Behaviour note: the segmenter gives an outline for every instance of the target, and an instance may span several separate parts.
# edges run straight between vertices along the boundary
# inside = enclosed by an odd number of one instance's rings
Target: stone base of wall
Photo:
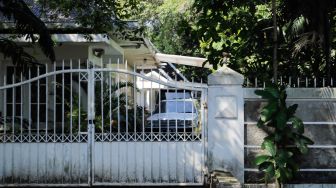
[[[286,188],[335,188],[336,186],[336,184],[287,184],[282,187]],[[275,188],[277,187],[273,184],[270,184],[266,186],[267,185],[261,184],[246,184],[242,187],[245,188]]]
[[[294,179],[289,182],[291,184],[335,184],[336,186],[336,172],[332,171],[324,172],[316,171],[312,172],[306,171],[300,171],[302,172],[298,172],[298,173]],[[251,172],[245,171],[245,183],[250,184],[263,184],[263,176],[264,176],[262,172]]]

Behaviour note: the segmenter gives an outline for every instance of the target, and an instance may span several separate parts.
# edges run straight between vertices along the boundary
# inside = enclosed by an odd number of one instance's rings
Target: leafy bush
[[[262,108],[257,126],[267,132],[268,136],[264,138],[261,148],[267,153],[256,157],[255,162],[259,169],[265,173],[265,181],[266,183],[273,179],[274,179],[280,188],[281,184],[286,182],[294,177],[299,168],[298,163],[298,157],[308,152],[308,145],[313,144],[313,141],[303,135],[304,131],[304,125],[301,119],[295,116],[295,113],[298,105],[296,104],[287,107],[286,102],[287,94],[284,86],[271,85],[263,90],[259,90],[255,91],[256,94],[267,100],[267,105]]]
[[[118,132],[118,120],[120,125],[119,130],[121,132],[126,132],[126,123],[130,132],[134,131],[134,125],[142,121],[142,107],[138,105],[134,106],[134,102],[130,97],[126,97],[128,90],[126,90],[126,84],[129,90],[134,88],[133,83],[129,82],[120,82],[118,83],[111,84],[111,87],[105,84],[102,87],[100,83],[97,83],[95,87],[95,132],[107,132],[111,129],[112,132]],[[78,125],[80,120],[81,131],[87,131],[87,112],[83,108],[78,106],[78,94],[73,94],[73,104],[72,111],[69,110],[66,114],[68,120],[70,121],[70,115],[72,120],[73,125],[72,132],[76,134],[78,131]],[[70,108],[70,101],[65,101],[67,107]],[[142,130],[141,126],[135,128],[137,132]],[[70,132],[69,128],[68,126],[64,132]],[[126,119],[126,109],[129,116]],[[148,113],[145,111],[145,117]],[[104,113],[102,117],[102,109]],[[135,113],[138,115],[135,117]],[[67,88],[69,91],[71,89]]]

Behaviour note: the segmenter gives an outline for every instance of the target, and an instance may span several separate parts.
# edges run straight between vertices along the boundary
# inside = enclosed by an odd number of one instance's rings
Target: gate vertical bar
[[[208,156],[207,158],[208,152],[208,131],[207,113],[208,115],[207,108],[207,101],[208,91],[207,89],[203,89],[201,92],[201,115],[202,125],[201,129],[202,133],[201,138],[203,145],[202,147],[203,151],[202,170],[203,174],[202,175],[203,178],[205,173],[206,174],[209,174],[209,170],[207,164]],[[202,179],[202,183],[204,183],[204,178]]]
[[[46,77],[45,84],[45,104],[46,102],[45,109],[45,125],[46,123],[45,128],[45,142],[48,142],[48,109],[49,109],[48,105],[49,101],[48,96],[49,90],[48,92],[49,88],[48,77]],[[48,72],[48,64],[45,65],[46,75]],[[21,75],[21,82],[22,80],[22,73]]]
[[[15,87],[13,87],[12,90],[12,137],[11,141],[14,142],[15,134],[15,129],[14,125],[15,121],[14,123],[15,117],[15,102],[16,104],[15,97]],[[15,82],[15,69],[13,69],[14,72],[12,76],[12,84],[16,83]]]
[[[73,73],[71,71],[70,76],[70,114],[71,112],[70,119],[70,142],[74,141],[73,140],[73,124],[72,126],[73,120],[73,114],[72,116],[73,110],[73,87],[72,89],[73,85],[72,81],[73,77]],[[72,63],[72,59],[70,59],[70,70],[74,69],[73,68]]]
[[[3,98],[4,104],[4,119],[3,123],[4,121],[4,127],[3,125],[4,129],[4,142],[6,142],[6,137],[7,137],[6,133],[7,129],[6,131],[7,127],[7,119],[6,121],[7,117],[7,90],[4,90],[4,100]],[[7,83],[6,82],[6,76],[5,74],[3,79],[4,81],[4,87]]]
[[[94,175],[93,171],[94,171],[93,160],[93,156],[94,138],[94,119],[95,115],[94,100],[95,96],[94,98],[95,80],[94,75],[95,73],[93,68],[92,70],[91,64],[88,71],[88,119],[88,180],[89,186],[92,186],[94,181]]]
[[[62,142],[65,142],[65,138],[64,119],[65,121],[64,112],[65,112],[64,109],[64,95],[65,97],[64,89],[65,85],[64,76],[64,72],[62,72],[62,101],[61,105],[62,109]],[[62,71],[64,71],[64,58],[62,61]]]
[[[23,142],[23,135],[22,137],[23,133],[23,93],[22,95],[23,91],[22,93],[23,89],[23,85],[21,85],[20,88],[21,93],[20,96],[20,118],[21,116],[20,121],[20,142]],[[20,78],[21,83],[23,80],[23,74],[21,71]]]
[[[40,130],[40,79],[38,79],[37,82],[37,88],[36,86],[37,90],[37,118],[36,116],[37,120],[37,142],[40,142],[40,134],[39,136],[40,132],[39,134]],[[40,66],[37,66],[37,76],[41,75],[40,74]]]

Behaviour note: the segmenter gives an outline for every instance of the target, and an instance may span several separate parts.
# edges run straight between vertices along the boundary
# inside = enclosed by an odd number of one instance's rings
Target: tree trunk
[[[273,77],[274,83],[277,83],[278,71],[277,53],[278,44],[277,26],[276,9],[276,0],[272,0],[272,5],[273,29]]]
[[[331,29],[328,14],[325,14],[323,11],[323,27],[322,25],[323,33],[323,49],[326,63],[327,79],[327,83],[329,87],[331,85],[330,80],[331,82],[331,69],[332,71],[331,62],[331,40]]]

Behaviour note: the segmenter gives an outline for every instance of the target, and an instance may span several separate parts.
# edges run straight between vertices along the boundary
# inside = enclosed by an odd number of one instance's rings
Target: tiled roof
[[[61,14],[57,11],[48,9],[40,4],[35,2],[37,0],[23,0],[28,6],[33,13],[39,18],[46,23],[74,23],[74,17],[75,13],[74,12],[68,16],[63,15]],[[6,23],[10,23],[14,21],[13,20],[9,20],[0,13],[0,22]]]

